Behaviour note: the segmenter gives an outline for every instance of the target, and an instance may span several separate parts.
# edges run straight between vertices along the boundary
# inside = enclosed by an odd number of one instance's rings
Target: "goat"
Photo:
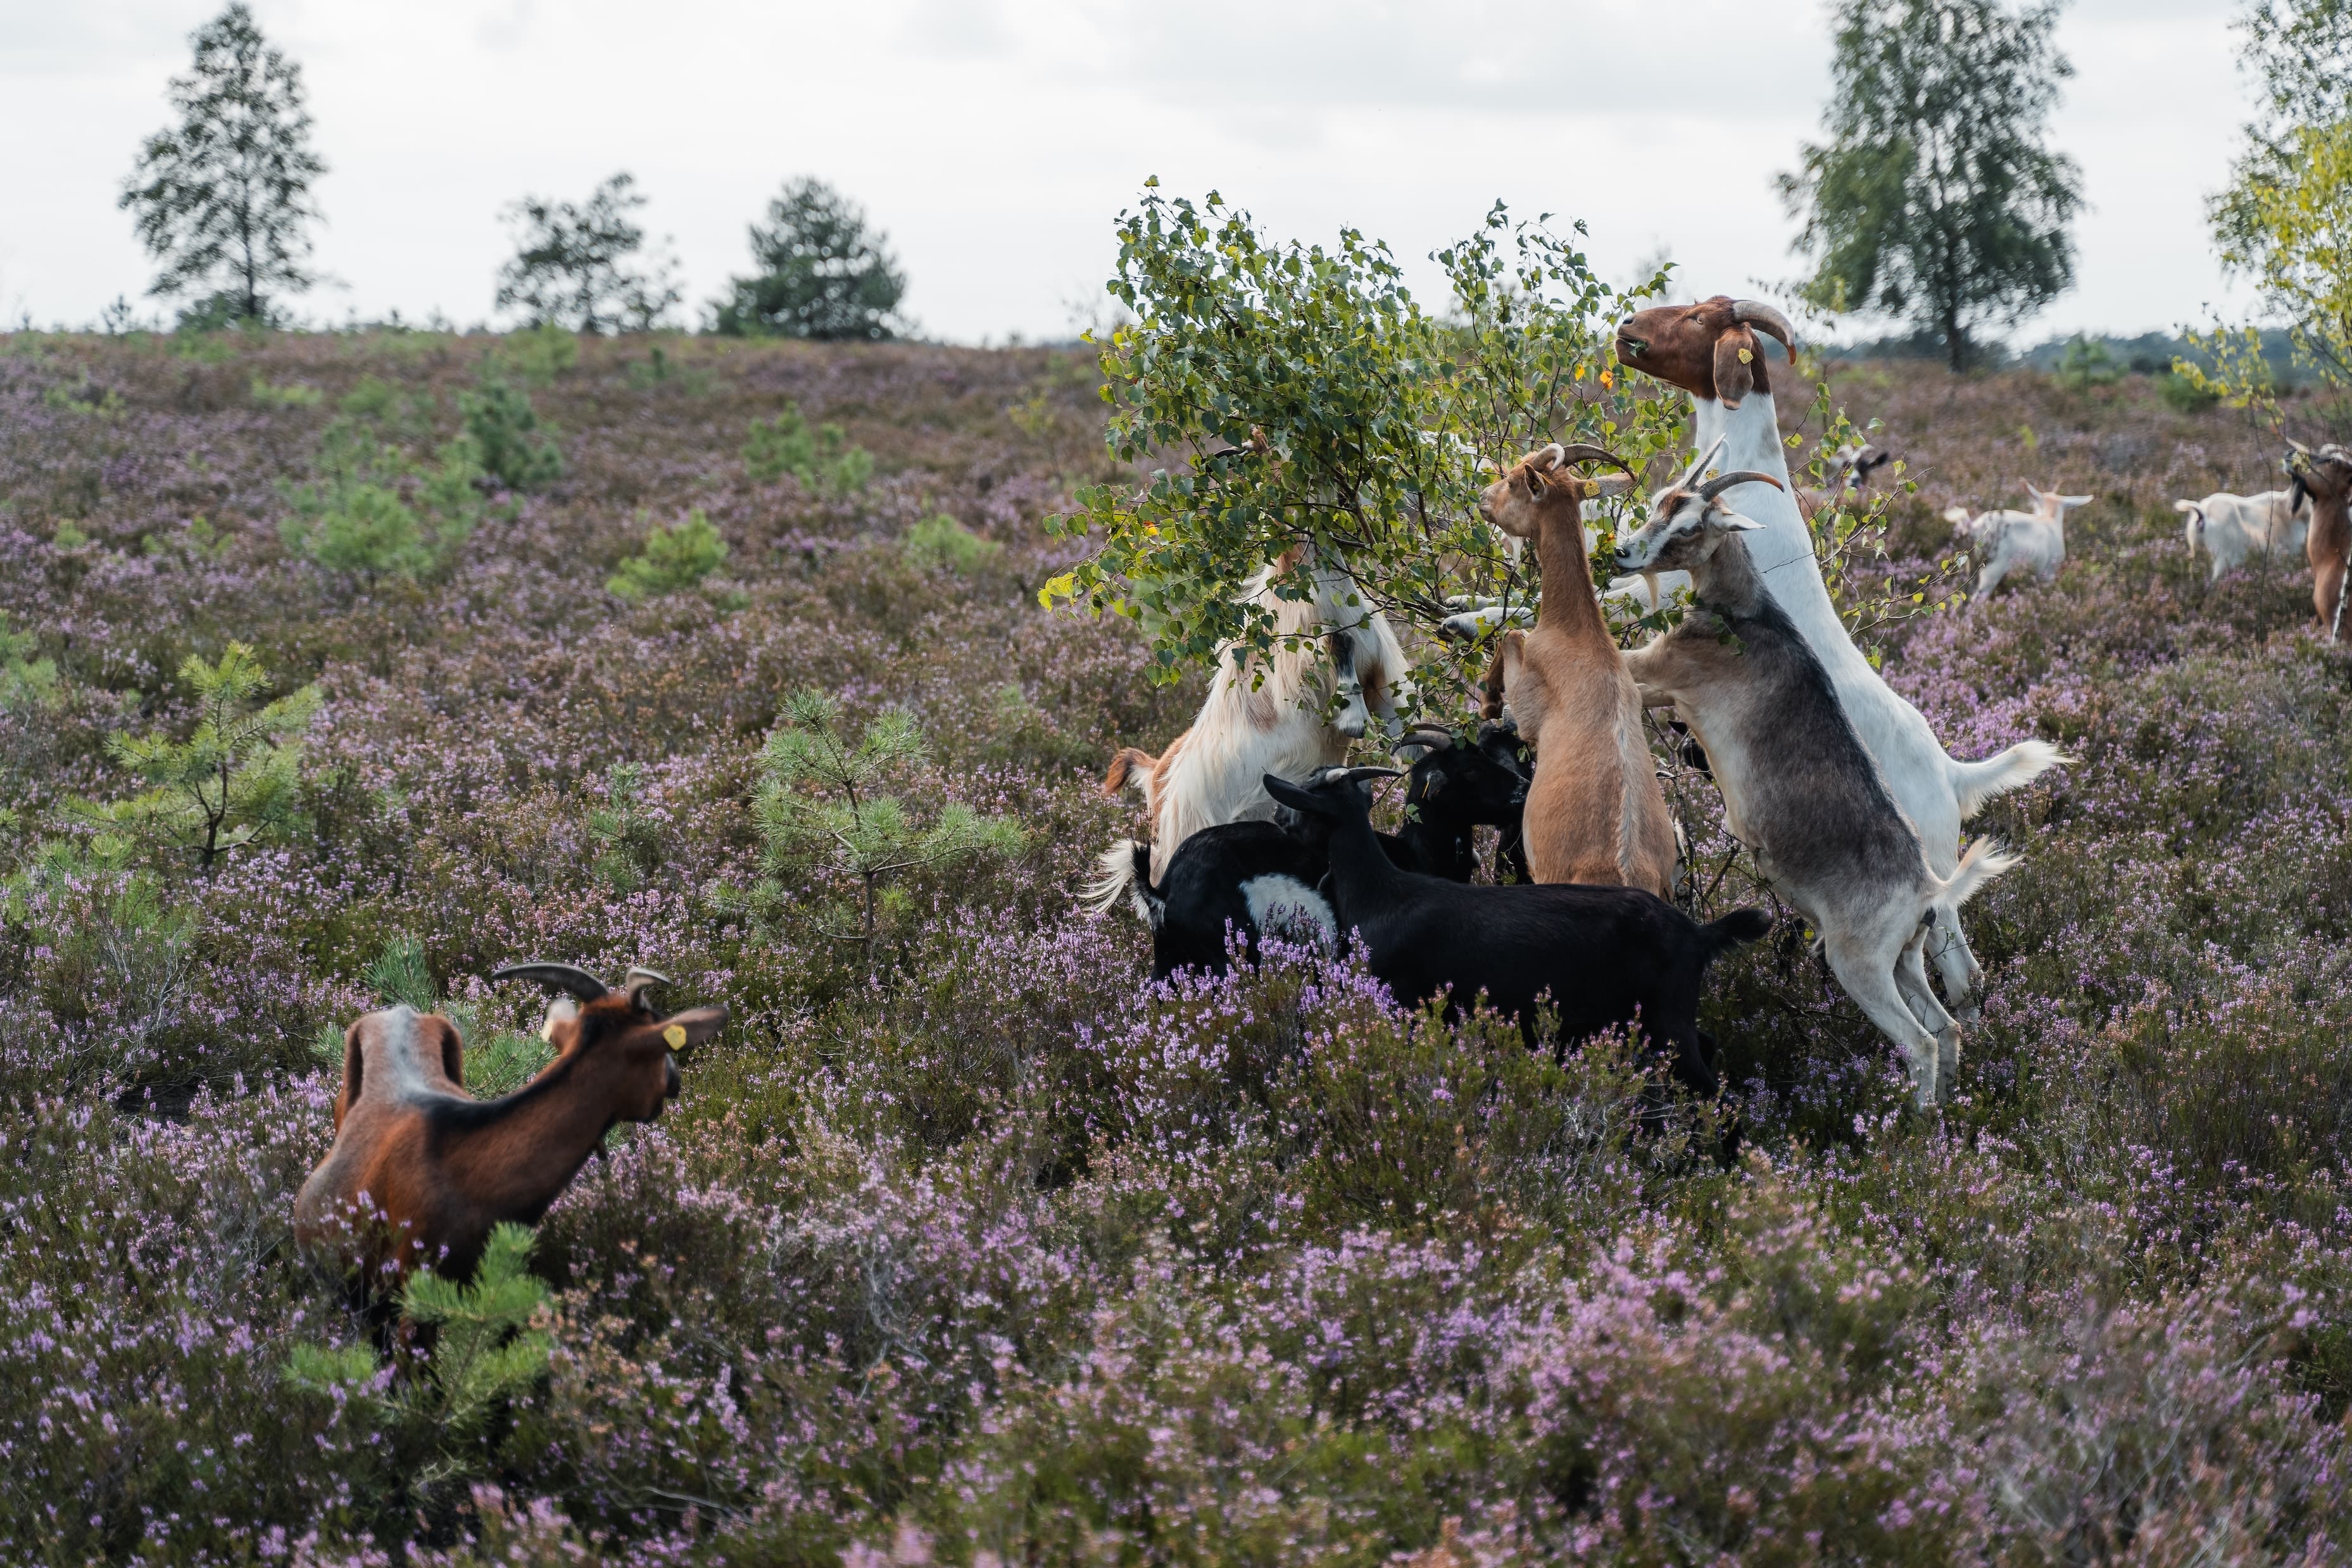
[[[1822,581],[1810,529],[1786,490],[1790,481],[1759,331],[1790,349],[1794,332],[1781,313],[1760,302],[1718,296],[1695,305],[1654,307],[1633,315],[1616,329],[1615,354],[1622,364],[1681,388],[1694,398],[1696,451],[1719,450],[1728,467],[1756,472],[1773,483],[1752,482],[1731,504],[1765,530],[1745,542],[1762,583],[1826,671],[1854,733],[1881,770],[1886,788],[1916,829],[1935,874],[1948,878],[1958,865],[1961,824],[1994,796],[2020,787],[2067,760],[2053,745],[2025,740],[1979,762],[1949,758],[1920,713],[1893,691],[1853,643]],[[1956,923],[1939,936],[1932,953],[1952,1005],[1967,1017],[1982,972]]]
[[[2305,542],[2307,558],[2314,570],[2314,601],[2316,619],[2331,645],[2337,641],[2344,617],[2347,571],[2352,562],[2352,516],[2347,516],[2347,491],[2352,491],[2352,452],[2331,443],[2315,453],[2290,440],[2291,451],[2286,462],[2291,479],[2292,504],[2299,507],[2306,495],[2311,502],[2311,517]]]
[[[1320,830],[1329,854],[1331,905],[1339,926],[1361,940],[1369,969],[1406,1007],[1445,995],[1449,1010],[1465,1010],[1481,997],[1496,1010],[1518,1020],[1531,1039],[1539,1003],[1556,1009],[1560,1040],[1580,1040],[1614,1026],[1637,1024],[1653,1042],[1670,1051],[1675,1075],[1702,1096],[1716,1092],[1717,1076],[1696,1016],[1706,968],[1725,950],[1764,936],[1770,921],[1759,910],[1743,909],[1708,925],[1699,925],[1669,903],[1640,888],[1579,884],[1464,885],[1401,870],[1383,853],[1370,826],[1364,779],[1396,776],[1393,768],[1328,769],[1306,787],[1267,776],[1267,792],[1297,812],[1304,830]]]
[[[1851,442],[1829,455],[1831,469],[1829,484],[1824,487],[1803,486],[1798,491],[1807,516],[1816,516],[1823,509],[1863,501],[1877,472],[1894,460],[1894,455],[1874,445]]]
[[[1292,834],[1289,824],[1246,821],[1203,828],[1180,848],[1156,884],[1150,876],[1148,846],[1124,840],[1101,856],[1102,875],[1087,889],[1089,907],[1098,915],[1124,898],[1153,932],[1154,978],[1164,978],[1181,967],[1223,973],[1234,936],[1254,954],[1260,934],[1270,931],[1332,948],[1339,934],[1329,903],[1319,888],[1328,872],[1325,853]],[[1515,756],[1515,738],[1499,727],[1486,727],[1475,746],[1462,746],[1449,731],[1417,726],[1397,747],[1420,753],[1408,774],[1407,821],[1401,833],[1377,835],[1385,853],[1401,867],[1467,883],[1477,870],[1475,831],[1478,825],[1496,825],[1503,835],[1497,861],[1513,864],[1520,881],[1528,880],[1524,859],[1513,860],[1528,776]]]
[[[1963,507],[1948,507],[1943,515],[1968,537],[1979,558],[1979,571],[1974,597],[1984,600],[2015,570],[2029,569],[2044,583],[2053,580],[2065,557],[2064,521],[2068,511],[2087,504],[2095,497],[2043,493],[2029,484],[2025,487],[2035,507],[2032,513],[2003,509],[1971,517]]]
[[[1373,717],[1391,721],[1406,691],[1409,664],[1384,615],[1365,610],[1358,585],[1346,570],[1318,562],[1308,568],[1303,546],[1286,552],[1251,580],[1244,599],[1272,613],[1280,643],[1271,660],[1262,661],[1233,643],[1220,648],[1211,690],[1194,722],[1156,758],[1133,747],[1122,749],[1108,767],[1101,789],[1109,798],[1139,787],[1152,819],[1151,881],[1163,875],[1170,858],[1191,834],[1217,823],[1271,818],[1273,807],[1257,782],[1267,771],[1293,778],[1343,760],[1350,742],[1364,736]],[[1286,597],[1282,585],[1303,570],[1313,592],[1304,597]]]
[[[2209,582],[2242,564],[2251,554],[2290,555],[2304,551],[2311,515],[2308,495],[2297,498],[2289,488],[2243,496],[2217,491],[2198,502],[2181,498],[2174,503],[2175,509],[2186,515],[2185,539],[2192,559],[2201,545],[2211,558]]]
[[[1519,733],[1537,756],[1523,830],[1535,882],[1624,884],[1670,898],[1679,872],[1676,837],[1643,728],[1643,705],[1596,600],[1580,509],[1584,497],[1622,493],[1632,475],[1584,480],[1566,472],[1570,462],[1622,462],[1599,446],[1553,444],[1529,455],[1487,486],[1477,504],[1483,518],[1509,536],[1535,541],[1546,591],[1535,629],[1505,632],[1487,675],[1484,716],[1496,720],[1507,691]]]
[[[1738,471],[1699,482],[1722,444],[1722,438],[1677,483],[1654,497],[1649,520],[1618,549],[1619,563],[1633,570],[1664,563],[1692,572],[1696,606],[1675,628],[1626,658],[1647,699],[1673,706],[1703,744],[1724,800],[1727,830],[1751,852],[1758,872],[1819,931],[1832,971],[1874,1024],[1906,1051],[1918,1104],[1932,1105],[1958,1062],[1959,1027],[1937,1000],[1925,974],[1923,946],[1931,925],[1957,933],[1958,908],[1983,884],[2015,862],[1980,840],[1967,850],[1948,880],[1936,875],[1916,831],[1849,719],[1832,679],[1788,612],[1765,588],[1744,536],[1765,533],[1763,526],[1724,507],[1721,495],[1742,485],[1774,482],[1757,471]]]
[[[569,993],[551,1003],[541,1032],[558,1051],[553,1061],[521,1089],[495,1101],[476,1102],[462,1086],[462,1040],[449,1019],[399,1006],[363,1015],[347,1030],[342,1085],[334,1106],[334,1144],[299,1191],[294,1221],[298,1241],[321,1250],[348,1237],[366,1281],[391,1285],[421,1265],[457,1278],[470,1277],[495,1223],[536,1224],[616,1122],[652,1122],[681,1090],[677,1061],[719,1032],[728,1015],[722,1005],[661,1016],[647,1004],[646,991],[667,981],[648,969],[632,968],[619,990],[570,964],[533,962],[499,968],[491,978],[533,980]]]

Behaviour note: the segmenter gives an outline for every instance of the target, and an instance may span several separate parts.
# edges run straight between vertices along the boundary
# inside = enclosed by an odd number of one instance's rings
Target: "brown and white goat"
[[[1678,872],[1676,839],[1645,737],[1641,698],[1600,608],[1587,555],[1580,502],[1589,497],[1619,494],[1631,485],[1631,474],[1586,480],[1567,471],[1570,463],[1622,463],[1600,446],[1554,444],[1527,456],[1486,488],[1478,506],[1483,519],[1514,538],[1534,540],[1544,585],[1538,622],[1532,631],[1505,632],[1487,677],[1485,716],[1497,718],[1507,695],[1520,737],[1535,752],[1535,769],[1525,806],[1522,838],[1535,883],[1625,884],[1670,900]]]
[[[554,1060],[521,1089],[494,1101],[477,1102],[462,1087],[462,1040],[449,1019],[399,1006],[363,1015],[347,1030],[342,1086],[335,1105],[336,1141],[299,1191],[294,1214],[297,1241],[362,1267],[367,1290],[394,1287],[417,1266],[458,1278],[470,1276],[497,1222],[537,1223],[616,1122],[653,1122],[681,1088],[677,1060],[717,1033],[728,1016],[723,1007],[704,1007],[666,1017],[654,1011],[645,994],[664,977],[633,968],[618,990],[572,965],[529,962],[499,969],[491,977],[533,980],[569,993],[551,1005],[542,1034],[558,1051]]]
[[[1182,841],[1204,828],[1241,820],[1272,820],[1275,807],[1260,782],[1266,774],[1297,779],[1344,761],[1349,746],[1377,720],[1389,721],[1407,687],[1408,659],[1384,617],[1368,607],[1355,580],[1344,569],[1308,560],[1304,546],[1287,551],[1251,580],[1244,597],[1271,615],[1278,645],[1269,660],[1230,643],[1218,650],[1213,686],[1194,722],[1156,758],[1135,747],[1123,748],[1112,761],[1101,789],[1108,797],[1139,787],[1154,821],[1150,879],[1157,883]],[[1132,846],[1122,841],[1102,857],[1106,870],[1114,870],[1131,855]]]
[[[2306,494],[2311,501],[2311,518],[2305,539],[2306,555],[2314,572],[2314,601],[2316,622],[2331,644],[2337,641],[2344,621],[2347,570],[2352,563],[2352,516],[2347,514],[2347,493],[2352,491],[2352,452],[2332,443],[2315,452],[2294,442],[2286,462],[2291,479],[2291,509],[2299,507]]]

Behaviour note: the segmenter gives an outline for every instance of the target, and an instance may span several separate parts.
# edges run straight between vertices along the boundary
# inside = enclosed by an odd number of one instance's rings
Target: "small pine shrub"
[[[562,476],[564,464],[551,430],[542,429],[527,392],[503,380],[487,379],[478,391],[460,392],[458,400],[467,433],[474,441],[481,467],[511,491],[529,492],[545,488]]]
[[[969,575],[1002,552],[1002,545],[972,532],[953,517],[941,513],[920,520],[908,531],[904,549],[908,562],[919,569],[940,569],[960,575]]]
[[[786,403],[772,421],[752,423],[743,453],[747,472],[756,482],[772,483],[789,473],[805,487],[819,494],[837,497],[857,493],[871,480],[874,465],[870,453],[849,444],[843,427],[830,422],[812,430],[796,404]]]
[[[546,388],[562,372],[572,368],[578,361],[578,335],[551,321],[509,333],[490,356],[494,380],[513,380],[533,388]]]
[[[700,508],[695,508],[679,523],[667,527],[656,525],[648,533],[643,550],[622,560],[607,585],[608,591],[623,598],[635,601],[693,590],[725,560],[730,548]]]
[[[302,408],[318,406],[323,400],[323,394],[314,388],[299,384],[276,385],[257,373],[250,385],[250,398],[257,406],[268,408]]]

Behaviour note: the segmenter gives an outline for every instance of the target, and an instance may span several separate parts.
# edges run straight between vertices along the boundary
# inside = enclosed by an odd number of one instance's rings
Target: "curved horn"
[[[492,972],[491,980],[520,979],[536,982],[568,994],[583,1003],[598,1001],[612,993],[604,982],[592,973],[576,966],[557,962],[532,961],[503,967]]]
[[[1421,725],[1411,727],[1391,746],[1392,754],[1412,747],[1439,751],[1451,749],[1457,741],[1452,731],[1435,726]]]
[[[1388,767],[1355,767],[1326,772],[1321,782],[1325,784],[1352,784],[1372,779],[1390,779],[1405,777],[1405,770]]]
[[[640,967],[632,967],[628,971],[622,988],[633,1002],[642,1006],[644,992],[656,985],[666,987],[673,984],[669,977],[656,971]]]
[[[1734,301],[1732,311],[1734,320],[1752,326],[1780,341],[1793,361],[1794,353],[1794,333],[1792,326],[1780,311],[1765,302],[1750,299]]]
[[[1759,471],[1736,471],[1709,480],[1698,488],[1697,494],[1702,500],[1710,502],[1729,487],[1747,482],[1761,482],[1780,490],[1782,486],[1777,478]]]
[[[2292,438],[2285,438],[2287,445],[2294,451],[2307,456],[2312,455],[2310,449],[2300,443]]]
[[[1677,483],[1676,487],[1687,489],[1696,483],[1719,455],[1727,438],[1727,434],[1721,436],[1693,464]]]
[[[1598,444],[1587,443],[1570,443],[1563,445],[1562,463],[1607,463],[1631,476],[1635,473],[1622,458]]]

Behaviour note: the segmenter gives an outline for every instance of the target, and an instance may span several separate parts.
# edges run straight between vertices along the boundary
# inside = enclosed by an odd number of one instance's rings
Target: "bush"
[[[693,590],[725,561],[730,548],[700,508],[695,508],[683,520],[672,526],[656,525],[648,532],[643,551],[623,559],[606,585],[608,591],[625,599],[639,600]]]
[[[909,530],[904,546],[908,561],[919,569],[941,569],[959,574],[969,574],[1001,554],[1002,546],[972,532],[953,517],[940,514],[921,519]]]
[[[772,482],[790,473],[809,491],[837,497],[855,494],[867,484],[873,473],[873,459],[863,448],[850,445],[841,426],[828,422],[812,432],[796,404],[788,403],[770,422],[753,422],[744,449],[745,470],[758,482]]]
[[[2168,371],[2161,379],[2161,396],[2167,407],[2181,414],[2196,414],[2212,407],[2220,401],[2220,392],[2200,381],[2175,370]]]
[[[543,489],[562,476],[564,465],[553,432],[542,430],[528,393],[502,381],[489,378],[477,391],[459,393],[458,401],[467,435],[472,439],[482,468],[509,489],[526,492]]]

